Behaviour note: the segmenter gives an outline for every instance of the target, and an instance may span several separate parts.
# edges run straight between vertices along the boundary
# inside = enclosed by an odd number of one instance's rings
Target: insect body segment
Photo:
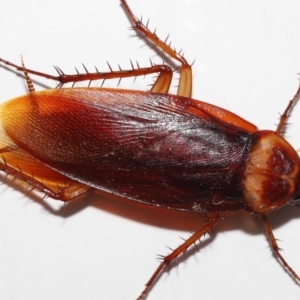
[[[16,146],[52,170],[67,177],[89,186],[109,191],[137,201],[168,208],[193,211],[195,203],[200,203],[205,211],[225,211],[238,209],[238,204],[234,199],[240,197],[241,190],[240,183],[237,179],[245,157],[249,152],[252,142],[252,137],[248,132],[222,122],[218,123],[203,111],[193,106],[193,100],[183,99],[169,95],[157,94],[153,97],[147,93],[121,90],[98,89],[74,88],[38,92],[15,99],[2,106],[2,122],[4,130]],[[212,192],[220,205],[216,206],[209,201],[202,201],[211,197]],[[156,193],[152,192],[155,187]]]
[[[246,167],[243,177],[243,195],[239,202],[242,208],[252,213],[262,214],[270,212],[279,208],[289,203],[294,197],[299,185],[299,157],[297,153],[282,137],[271,131],[259,131],[257,134],[247,160]]]
[[[168,94],[172,76],[172,69],[165,65],[153,65],[149,67],[125,70],[67,75],[57,68],[58,76],[41,73],[12,63],[0,58],[0,62],[24,72],[30,93],[1,104],[0,151],[3,158],[0,169],[23,181],[53,198],[68,201],[83,194],[92,189],[102,190],[131,199],[133,203],[137,202],[162,208],[207,214],[209,222],[164,258],[148,282],[139,299],[143,299],[166,266],[215,226],[220,218],[218,213],[242,209],[260,216],[272,248],[278,259],[296,280],[300,281],[298,276],[282,257],[265,214],[288,204],[299,195],[299,158],[295,150],[280,136],[290,110],[299,98],[300,88],[282,116],[276,131],[259,131],[256,126],[229,111],[207,103],[191,99],[192,85],[192,70],[185,58],[156,36],[133,15],[125,0],[121,0],[135,30],[141,33],[164,53],[180,63],[180,77],[177,95]],[[157,79],[149,92],[120,89],[94,88],[62,88],[65,83],[144,75],[158,73]],[[28,74],[39,76],[57,81],[59,88],[35,92]]]

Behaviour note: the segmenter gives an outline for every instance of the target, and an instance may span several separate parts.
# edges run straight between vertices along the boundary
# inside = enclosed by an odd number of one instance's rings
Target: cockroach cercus
[[[1,104],[0,112],[1,126],[0,142],[1,156],[0,169],[5,173],[54,199],[67,202],[93,189],[101,190],[130,199],[132,203],[143,204],[159,208],[205,214],[208,222],[164,257],[137,299],[144,299],[160,275],[169,264],[207,233],[211,231],[219,221],[223,212],[243,210],[258,217],[262,223],[274,254],[295,281],[300,283],[300,278],[282,256],[266,215],[289,204],[295,204],[300,196],[300,163],[298,154],[282,136],[290,111],[300,97],[300,87],[285,109],[275,131],[260,130],[254,125],[231,112],[211,104],[192,99],[192,73],[191,66],[180,52],[176,51],[135,17],[125,0],[121,1],[134,29],[165,55],[178,62],[180,78],[176,96],[168,93],[172,79],[173,70],[166,64],[157,65],[107,72],[90,72],[67,75],[57,67],[58,76],[54,76],[29,69],[22,64],[18,65],[0,58],[2,64],[24,73],[29,93]],[[143,76],[150,74],[159,74],[149,91],[88,87],[78,87],[66,88],[64,84],[107,79]],[[32,74],[59,82],[57,88],[40,91],[36,91],[31,81]]]

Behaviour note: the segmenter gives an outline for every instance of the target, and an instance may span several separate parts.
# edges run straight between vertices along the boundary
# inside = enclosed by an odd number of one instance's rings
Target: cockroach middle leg
[[[140,20],[136,18],[125,0],[121,0],[121,4],[122,3],[129,17],[133,24],[133,28],[138,31],[142,33],[146,38],[154,44],[165,53],[174,59],[181,63],[180,72],[179,84],[177,94],[180,96],[191,97],[192,89],[192,71],[191,66],[186,60],[182,54],[178,53],[165,42],[159,39],[155,32],[151,32]]]
[[[76,68],[76,74],[65,74],[60,68],[56,67],[55,68],[58,73],[57,76],[52,75],[26,68],[0,58],[0,62],[16,69],[19,71],[25,71],[30,74],[53,80],[59,82],[57,87],[60,88],[69,83],[75,84],[76,83],[85,81],[89,81],[89,85],[92,81],[99,80],[105,80],[109,79],[134,77],[147,75],[157,73],[159,74],[150,91],[154,93],[168,93],[172,79],[172,69],[166,65],[151,65],[150,67],[142,68],[134,68],[133,64],[131,70],[124,70],[120,69],[115,71],[109,66],[110,72],[99,72],[96,67],[96,72],[89,72],[84,65],[85,73],[79,73]],[[191,97],[192,89],[192,71],[191,66],[182,55],[173,49],[165,42],[159,39],[156,34],[152,32],[135,17],[125,0],[121,0],[122,3],[130,19],[134,25],[134,29],[140,32],[149,40],[165,53],[180,63],[180,75],[177,93],[179,96]]]
[[[207,233],[214,228],[220,218],[219,215],[215,214],[208,214],[209,221],[208,222],[205,226],[201,228],[192,235],[168,255],[163,257],[162,261],[151,277],[147,283],[146,282],[145,288],[141,294],[137,299],[138,300],[143,300],[153,285],[160,274],[164,269],[167,266],[175,259],[181,254],[185,252],[191,245],[196,243],[199,239]]]
[[[283,266],[290,274],[295,280],[299,285],[300,283],[300,278],[298,274],[291,268],[280,253],[280,249],[273,234],[272,228],[271,227],[265,215],[262,215],[260,216],[263,222],[264,228],[268,239],[274,254],[281,263]]]
[[[283,130],[286,124],[287,119],[289,116],[290,111],[291,111],[298,100],[299,100],[300,96],[300,85],[299,83],[295,96],[289,102],[283,114],[281,115],[279,123],[277,127],[276,132],[277,133],[281,135],[283,134]]]

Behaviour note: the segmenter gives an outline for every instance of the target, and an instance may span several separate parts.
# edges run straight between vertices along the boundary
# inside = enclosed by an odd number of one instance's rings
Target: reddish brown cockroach
[[[281,257],[265,214],[278,209],[299,197],[299,159],[297,154],[286,141],[279,136],[285,124],[290,109],[299,96],[299,90],[281,117],[276,133],[268,131],[258,132],[254,125],[225,110],[209,104],[191,99],[191,68],[183,56],[175,52],[135,19],[124,0],[124,6],[136,29],[140,31],[162,51],[181,63],[178,96],[168,94],[173,71],[166,65],[154,65],[144,68],[107,73],[93,73],[65,75],[58,69],[59,77],[37,72],[1,59],[2,63],[15,68],[25,74],[29,90],[29,94],[7,102],[1,106],[2,135],[0,140],[2,157],[1,169],[10,175],[23,181],[54,199],[68,201],[94,188],[104,190],[143,203],[164,208],[199,213],[206,213],[209,219],[208,223],[165,258],[148,284],[149,288],[166,265],[213,228],[220,218],[218,213],[243,209],[261,218],[276,255],[296,280],[300,279]],[[160,73],[150,92],[97,88],[63,88],[64,83],[80,81],[144,75],[154,73]],[[59,89],[35,92],[30,78],[32,74],[59,81]]]

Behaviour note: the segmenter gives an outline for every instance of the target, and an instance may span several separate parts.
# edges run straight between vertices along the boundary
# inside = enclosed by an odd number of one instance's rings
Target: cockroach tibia
[[[0,106],[1,131],[0,146],[2,159],[0,163],[1,170],[43,192],[46,196],[67,202],[93,189],[103,190],[129,199],[136,202],[167,209],[206,214],[209,221],[162,260],[138,299],[143,300],[158,277],[168,264],[175,259],[216,225],[222,212],[242,210],[260,217],[274,253],[284,267],[296,281],[300,283],[300,278],[282,257],[266,215],[300,198],[300,165],[299,156],[281,134],[291,109],[300,96],[300,88],[283,113],[276,131],[262,130],[229,111],[207,103],[191,99],[192,85],[192,73],[191,66],[182,55],[161,40],[135,17],[125,0],[120,0],[135,30],[143,35],[163,53],[178,62],[180,76],[177,96],[168,93],[174,70],[165,64],[136,69],[68,75],[57,68],[58,77],[27,69],[23,63],[19,66],[0,58],[1,63],[14,68],[24,73],[29,93],[6,102]],[[154,73],[159,74],[150,91],[85,87],[64,88],[63,84],[114,78],[134,77]],[[35,92],[29,74],[47,78],[58,82],[58,88]]]

